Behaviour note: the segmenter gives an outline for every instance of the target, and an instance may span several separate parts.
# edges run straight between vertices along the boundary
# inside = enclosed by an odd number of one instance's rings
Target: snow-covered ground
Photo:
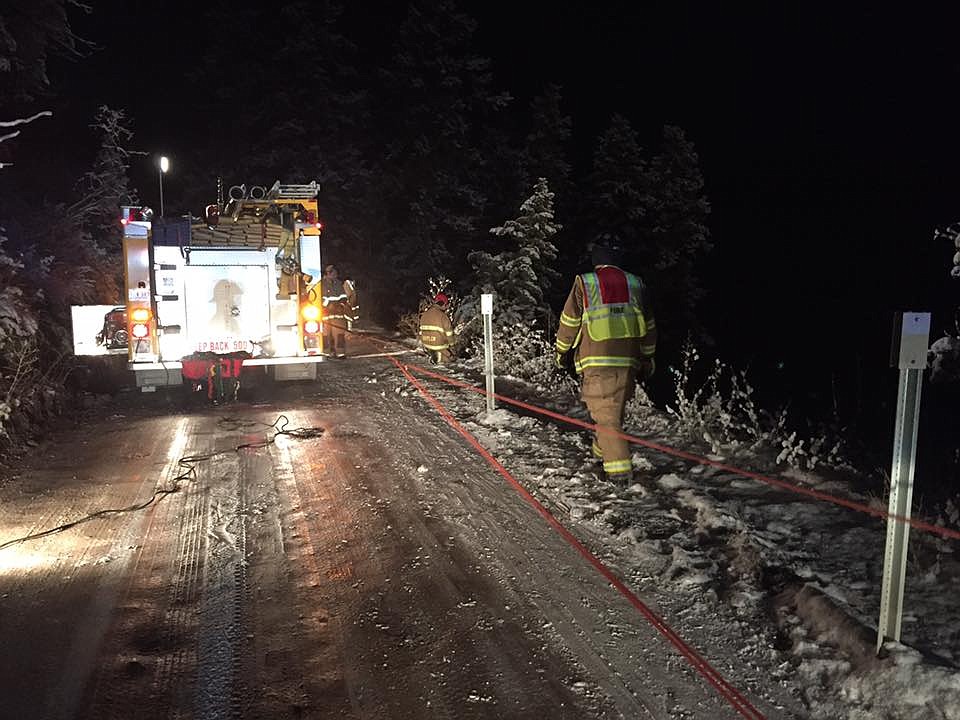
[[[634,446],[635,484],[621,489],[607,483],[590,455],[589,432],[508,406],[487,414],[483,396],[429,379],[429,390],[536,496],[644,598],[652,598],[679,633],[710,658],[711,628],[720,623],[739,623],[746,641],[736,654],[745,665],[762,655],[765,667],[778,667],[772,678],[757,678],[757,686],[773,682],[796,689],[814,719],[933,718],[960,719],[960,564],[955,543],[912,530],[902,643],[887,642],[880,658],[874,654],[886,526],[873,517],[783,491],[735,474]],[[705,455],[710,449],[692,447],[680,436],[671,417],[653,407],[633,405],[629,432],[661,444]],[[796,484],[885,508],[882,487],[872,496],[858,495],[841,475],[824,471],[779,473]],[[543,397],[543,391],[510,376],[499,378],[497,392],[587,420],[585,409],[572,398]],[[773,453],[737,451],[709,458],[755,471],[777,474]],[[445,370],[450,375],[482,385],[477,368],[466,362]],[[395,391],[417,395],[395,372]],[[391,382],[389,369],[374,381]]]

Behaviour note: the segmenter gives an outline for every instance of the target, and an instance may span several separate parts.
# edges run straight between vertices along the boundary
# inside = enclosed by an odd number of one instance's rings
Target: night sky
[[[960,290],[948,277],[953,249],[932,237],[934,227],[960,219],[955,170],[960,159],[956,95],[960,70],[955,31],[958,12],[927,14],[912,9],[840,8],[835,4],[790,3],[731,9],[713,4],[607,2],[582,5],[536,2],[507,4],[474,2],[461,4],[479,23],[477,50],[493,59],[497,84],[513,93],[521,107],[549,81],[561,84],[574,125],[574,150],[579,163],[588,162],[593,140],[615,111],[624,113],[653,145],[664,122],[682,126],[697,147],[713,211],[710,224],[717,250],[706,264],[711,295],[704,310],[722,357],[758,368],[765,375],[781,371],[781,390],[800,385],[815,392],[850,381],[858,367],[887,384],[876,391],[885,394],[895,373],[886,368],[892,312],[897,309],[933,310],[935,332],[950,321]],[[54,66],[57,118],[31,131],[34,141],[50,142],[50,162],[72,178],[86,161],[81,143],[65,152],[55,141],[73,125],[84,125],[98,104],[107,103],[126,108],[134,118],[138,148],[170,154],[175,166],[164,187],[168,206],[177,204],[176,159],[189,154],[194,128],[182,127],[185,79],[206,42],[197,3],[96,0],[90,17],[72,16],[76,31],[103,47],[89,60]],[[376,4],[348,2],[346,22],[367,39],[374,54],[380,37],[385,47],[402,7],[385,11]],[[144,200],[155,204],[155,167],[146,159],[132,174]]]

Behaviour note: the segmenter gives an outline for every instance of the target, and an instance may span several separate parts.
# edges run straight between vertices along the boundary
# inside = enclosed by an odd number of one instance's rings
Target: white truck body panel
[[[154,249],[158,291],[157,314],[159,327],[180,326],[180,333],[161,333],[160,338],[160,354],[163,361],[175,361],[195,352],[227,353],[245,350],[257,356],[257,348],[252,342],[272,338],[276,357],[297,357],[297,298],[276,297],[277,279],[276,250],[271,248],[261,250],[195,249],[191,251],[189,265],[176,247],[159,246]]]

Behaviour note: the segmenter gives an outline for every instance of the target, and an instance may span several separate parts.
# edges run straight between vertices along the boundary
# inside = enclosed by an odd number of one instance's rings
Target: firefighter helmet
[[[591,251],[591,260],[594,267],[605,265],[621,266],[624,256],[623,250],[618,243],[610,241],[602,241],[594,244]]]

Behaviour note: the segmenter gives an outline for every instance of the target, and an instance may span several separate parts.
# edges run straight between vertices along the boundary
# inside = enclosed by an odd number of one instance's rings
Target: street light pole
[[[159,193],[160,207],[160,216],[164,217],[163,187],[163,176],[169,169],[169,159],[165,156],[161,156],[159,162],[159,187],[160,195]]]

